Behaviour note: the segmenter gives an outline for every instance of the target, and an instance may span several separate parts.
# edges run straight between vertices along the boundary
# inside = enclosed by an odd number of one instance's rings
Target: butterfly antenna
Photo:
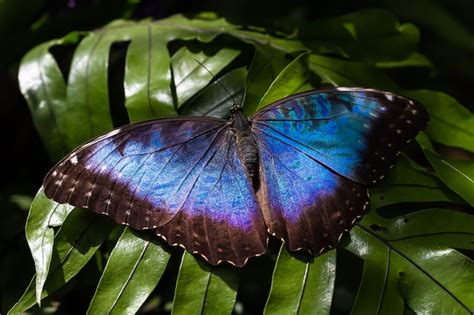
[[[223,83],[202,63],[199,60],[195,59],[194,59],[197,63],[201,65],[214,79],[218,82],[229,95],[231,98],[234,104],[235,105],[239,105],[240,107],[240,104],[236,103],[236,102],[233,96]]]

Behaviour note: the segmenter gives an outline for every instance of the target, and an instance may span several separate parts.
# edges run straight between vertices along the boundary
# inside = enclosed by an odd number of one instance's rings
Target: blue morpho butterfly
[[[156,233],[172,245],[180,245],[190,252],[199,254],[213,265],[225,262],[242,267],[250,257],[263,254],[267,248],[268,233],[283,240],[291,251],[306,250],[315,255],[336,246],[344,232],[349,230],[366,209],[369,200],[367,185],[382,179],[394,162],[399,152],[427,124],[428,116],[423,106],[410,99],[387,92],[361,88],[332,88],[293,95],[273,103],[248,118],[244,116],[240,106],[233,106],[229,120],[201,117],[181,117],[153,120],[124,126],[96,138],[74,150],[54,167],[44,179],[44,189],[46,196],[60,203],[67,203],[110,216],[117,222],[138,229],[155,229]]]

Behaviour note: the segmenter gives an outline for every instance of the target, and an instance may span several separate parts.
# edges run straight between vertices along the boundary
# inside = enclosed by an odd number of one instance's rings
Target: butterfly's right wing
[[[297,94],[281,100],[256,113],[252,118],[252,126],[259,147],[261,188],[258,193],[265,221],[270,233],[286,242],[290,250],[306,249],[316,255],[327,248],[336,246],[344,232],[349,230],[366,209],[369,200],[366,186],[383,178],[394,163],[400,150],[426,126],[428,115],[422,105],[404,97],[387,92],[360,88],[334,88]]]
[[[174,118],[129,125],[113,131],[87,143],[72,152],[50,171],[44,182],[46,196],[58,202],[91,209],[96,212],[110,215],[117,223],[126,224],[137,229],[154,228],[170,245],[180,245],[193,253],[198,253],[214,265],[224,261],[241,266],[250,257],[265,252],[267,237],[263,221],[250,183],[246,176],[245,169],[238,157],[233,134],[223,120],[208,118]]]

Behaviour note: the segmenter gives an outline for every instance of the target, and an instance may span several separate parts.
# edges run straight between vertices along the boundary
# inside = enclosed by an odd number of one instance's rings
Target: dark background
[[[423,69],[407,72],[400,70],[390,73],[402,87],[417,88],[427,88],[445,92],[453,96],[469,109],[474,110],[473,84],[474,80],[474,44],[473,23],[474,1],[467,0],[433,1],[422,0],[344,1],[264,1],[172,0],[159,1],[155,0],[39,0],[21,4],[16,0],[0,1],[0,36],[2,44],[0,51],[0,129],[3,141],[1,153],[2,177],[0,184],[1,219],[0,230],[8,229],[9,236],[0,238],[10,240],[0,246],[0,258],[9,250],[27,251],[24,238],[23,228],[27,210],[22,211],[21,195],[34,196],[44,175],[52,165],[36,132],[26,104],[18,88],[17,77],[19,63],[23,55],[34,46],[49,39],[61,37],[71,31],[90,30],[99,27],[116,18],[139,19],[150,17],[157,19],[177,13],[191,14],[203,11],[214,11],[236,24],[263,26],[271,32],[278,30],[291,32],[291,25],[300,24],[318,19],[347,13],[366,8],[384,8],[394,13],[401,22],[409,22],[418,26],[421,32],[419,51],[434,63],[434,70]],[[450,33],[439,21],[457,23],[463,32]],[[27,271],[33,267],[32,261],[22,261]],[[18,277],[28,279],[32,274],[26,272]],[[431,3],[430,10],[425,10],[427,3]],[[80,304],[80,296],[76,302]],[[470,37],[471,41],[464,41]]]

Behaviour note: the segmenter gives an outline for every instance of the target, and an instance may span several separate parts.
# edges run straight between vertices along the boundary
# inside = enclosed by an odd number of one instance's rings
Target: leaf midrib
[[[117,303],[121,297],[126,288],[137,269],[139,264],[142,260],[145,253],[149,245],[149,241],[147,241],[144,245],[144,246],[141,252],[126,280],[123,284],[116,298],[112,304],[109,312],[113,311]]]
[[[357,226],[367,233],[374,237],[380,241],[388,248],[394,252],[398,254],[411,264],[422,273],[426,276],[439,287],[443,290],[455,301],[463,308],[468,312],[472,312],[467,305],[466,305],[454,295],[451,291],[438,281],[430,274],[426,271],[414,261],[401,251],[396,248],[390,243],[395,241],[393,240],[388,241],[380,237],[376,234],[366,227],[359,223],[356,223]],[[421,235],[417,236],[420,237]],[[466,233],[469,234],[471,233]]]

